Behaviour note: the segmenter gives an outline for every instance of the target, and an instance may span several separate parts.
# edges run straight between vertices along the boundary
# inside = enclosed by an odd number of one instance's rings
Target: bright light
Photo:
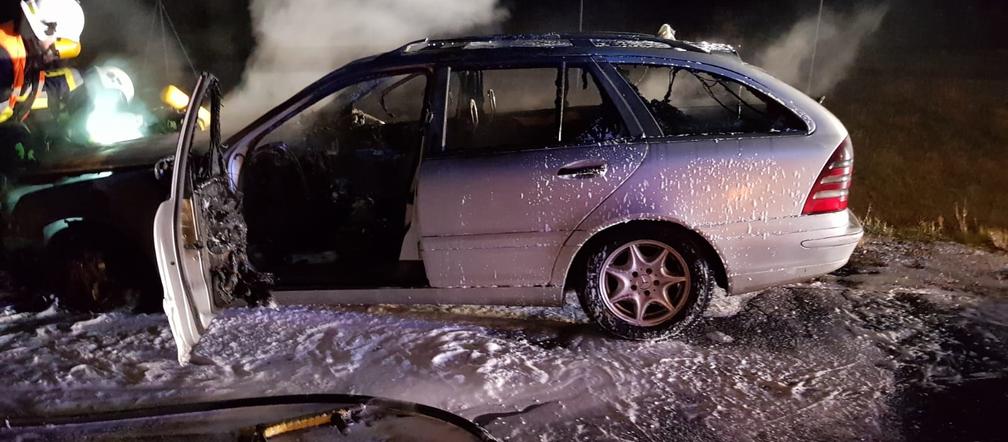
[[[119,111],[119,99],[113,95],[100,94],[94,98],[93,109],[86,122],[86,128],[91,141],[97,144],[106,145],[137,139],[143,137],[144,120],[142,116],[134,113]]]
[[[177,87],[173,85],[169,85],[162,91],[161,98],[165,104],[179,112],[185,112],[189,104],[190,98],[187,94]],[[207,108],[201,106],[197,114],[198,125],[201,130],[205,130],[210,125],[211,114]]]
[[[173,85],[168,85],[162,92],[161,97],[163,102],[172,108],[180,112],[185,111],[189,101],[189,96],[177,87]]]

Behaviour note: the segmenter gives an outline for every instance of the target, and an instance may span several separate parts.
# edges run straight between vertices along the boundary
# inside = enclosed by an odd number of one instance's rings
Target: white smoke
[[[125,68],[132,78],[137,88],[142,89],[152,88],[158,90],[169,82],[181,78],[191,78],[191,71],[183,56],[170,24],[162,20],[151,2],[147,0],[103,0],[85,2],[86,24],[83,34],[83,56],[90,64],[81,66],[82,70],[91,65],[100,65],[107,62]]]
[[[830,11],[824,11],[820,28],[818,47],[815,51],[814,79],[808,92],[819,94],[828,92],[847,75],[863,45],[865,39],[877,30],[889,9],[889,4],[880,4],[847,14],[841,14]],[[812,15],[801,20],[793,26],[789,32],[773,42],[753,59],[755,63],[782,80],[802,90],[808,88],[809,70],[816,41],[817,15]]]
[[[459,34],[476,28],[494,25],[505,18],[508,13],[492,0],[253,0],[250,5],[256,47],[246,66],[241,85],[230,94],[225,102],[229,120],[236,118],[245,122],[282,101],[327,73],[357,58],[394,49],[409,41],[427,37]]]

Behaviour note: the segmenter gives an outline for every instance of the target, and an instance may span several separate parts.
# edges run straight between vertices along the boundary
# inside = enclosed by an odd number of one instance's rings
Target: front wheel
[[[588,316],[607,332],[624,339],[641,340],[656,340],[669,338],[682,334],[700,318],[710,299],[715,285],[714,277],[707,259],[691,239],[656,229],[648,229],[632,235],[626,234],[616,235],[597,246],[588,256],[584,270],[583,284],[579,294],[582,306]]]
[[[124,307],[135,307],[143,311],[152,311],[154,302],[146,299],[151,296],[142,296],[148,289],[147,279],[148,272],[144,265],[147,261],[124,250],[119,241],[85,228],[71,228],[54,237],[49,247],[44,273],[46,277],[45,286],[60,299],[61,305],[73,311],[101,312]]]

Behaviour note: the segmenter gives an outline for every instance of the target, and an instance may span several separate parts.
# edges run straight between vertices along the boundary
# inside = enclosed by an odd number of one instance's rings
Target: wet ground
[[[40,312],[23,310],[7,296],[0,317],[0,415],[24,416],[273,394],[321,392],[375,395],[429,404],[475,419],[501,438],[519,440],[601,439],[606,440],[997,440],[1003,438],[1000,421],[1008,410],[1008,256],[946,243],[909,243],[870,237],[845,268],[820,280],[768,290],[755,296],[719,298],[694,334],[679,340],[645,344],[609,339],[587,324],[574,303],[562,309],[455,308],[297,308],[232,310],[220,316],[195,350],[193,365],[179,367],[165,317],[121,312],[93,316],[71,315],[54,307]]]

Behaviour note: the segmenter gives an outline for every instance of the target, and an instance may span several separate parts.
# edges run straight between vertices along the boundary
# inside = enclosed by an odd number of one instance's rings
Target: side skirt
[[[563,296],[562,289],[555,287],[500,287],[498,288],[394,288],[339,290],[309,290],[275,291],[271,293],[275,303],[281,305],[302,305],[311,304],[334,305],[363,305],[380,304],[403,305],[443,304],[452,305],[490,305],[513,306],[563,306]]]

